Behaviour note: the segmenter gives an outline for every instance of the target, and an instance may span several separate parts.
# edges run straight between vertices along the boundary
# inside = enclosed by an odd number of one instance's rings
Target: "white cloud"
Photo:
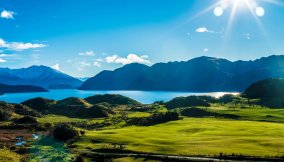
[[[0,54],[0,57],[15,57],[19,55],[16,54]]]
[[[114,56],[107,56],[105,59],[107,63],[114,63],[115,61],[118,57],[117,55],[112,55]]]
[[[197,28],[196,31],[196,32],[201,33],[214,33],[214,31],[209,30],[205,27],[199,27],[201,28]]]
[[[95,55],[94,51],[91,50],[89,51],[79,53],[80,56],[94,56]]]
[[[46,46],[45,44],[39,44],[25,43],[17,42],[13,42],[9,44],[8,48],[12,50],[25,50],[29,49],[42,48]]]
[[[210,49],[207,48],[203,49],[203,52],[208,52],[209,50]]]
[[[8,61],[1,58],[0,59],[0,63],[4,63]]]
[[[6,41],[0,38],[0,48],[7,47],[7,43],[5,42]]]
[[[109,63],[115,63],[124,65],[134,63],[136,63],[149,64],[150,62],[147,55],[139,56],[135,54],[129,54],[126,58],[122,57],[120,57],[117,55],[109,56],[105,58],[106,62]]]
[[[50,67],[56,70],[60,71],[60,65],[58,64],[56,64],[52,66]]]
[[[93,66],[97,67],[101,67],[102,66],[99,62],[95,62],[94,61]]]
[[[16,42],[7,42],[4,40],[0,38],[0,48],[5,48],[11,50],[21,51],[22,50],[33,49],[45,47],[47,46],[44,44],[34,44],[30,43]]]
[[[14,15],[15,13],[11,11],[4,10],[2,11],[0,16],[2,17],[0,18],[13,19],[14,19]]]

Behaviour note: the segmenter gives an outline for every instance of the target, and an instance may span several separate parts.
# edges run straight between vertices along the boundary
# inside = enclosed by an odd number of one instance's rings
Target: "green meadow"
[[[4,118],[11,111],[11,116],[0,125],[3,130],[0,139],[2,143],[7,154],[0,154],[0,160],[10,158],[27,159],[31,161],[57,161],[61,159],[65,161],[73,161],[77,158],[85,160],[100,160],[97,158],[106,158],[103,160],[122,161],[142,161],[155,160],[159,161],[165,158],[173,158],[166,155],[176,155],[173,160],[181,160],[182,156],[187,158],[202,157],[233,158],[238,161],[242,158],[281,159],[284,154],[284,109],[269,108],[255,103],[239,96],[229,96],[219,99],[206,96],[179,97],[167,102],[162,102],[150,104],[144,104],[138,103],[126,97],[117,95],[109,95],[105,96],[94,96],[88,102],[93,102],[87,105],[85,100],[76,98],[70,98],[60,101],[55,101],[39,116],[34,110],[35,117],[23,115],[18,113],[32,113],[32,109],[26,108],[16,113],[8,109],[16,105],[5,104],[7,111],[1,113]],[[18,135],[27,139],[27,145],[14,147],[15,139]],[[39,103],[31,100],[28,106],[37,108]],[[39,139],[31,139],[34,132],[40,135]],[[40,104],[45,105],[49,101],[42,98]],[[105,102],[106,99],[109,103],[110,98],[117,103],[110,104]],[[15,154],[23,149],[27,151],[20,154]],[[59,102],[61,107],[57,107]],[[13,157],[13,153],[18,156]],[[152,157],[147,157],[150,153]]]
[[[249,109],[226,109],[206,108],[216,112],[236,114],[242,117],[238,120],[224,119],[211,117],[203,118],[193,118],[185,117],[181,120],[146,127],[140,126],[131,126],[114,129],[110,129],[86,131],[86,133],[82,140],[74,144],[78,145],[78,149],[90,148],[97,149],[110,147],[111,148],[113,144],[124,145],[127,150],[141,152],[177,155],[219,155],[220,153],[227,154],[240,154],[254,156],[276,156],[284,154],[284,109],[267,109],[263,108]],[[91,141],[95,139],[95,143]]]

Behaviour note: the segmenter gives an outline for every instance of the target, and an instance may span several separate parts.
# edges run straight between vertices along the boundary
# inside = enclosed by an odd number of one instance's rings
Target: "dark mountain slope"
[[[103,71],[97,75],[85,81],[79,89],[84,90],[139,90],[188,91],[242,91],[251,84],[259,80],[271,77],[284,77],[284,56],[273,56],[265,57],[252,61],[238,61],[232,62],[225,59],[221,59],[203,56],[203,57],[196,58],[185,62],[177,62],[161,63],[155,64],[151,67],[135,63],[136,64],[130,64],[113,71]]]

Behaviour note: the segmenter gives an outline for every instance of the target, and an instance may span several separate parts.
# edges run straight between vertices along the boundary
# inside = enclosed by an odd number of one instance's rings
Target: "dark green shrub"
[[[56,125],[53,131],[53,137],[58,140],[62,141],[66,141],[78,138],[79,136],[79,135],[78,131],[73,128],[72,126],[65,124],[58,124],[60,125]]]
[[[162,123],[165,123],[170,121],[179,120],[179,114],[175,112],[168,112],[164,113],[160,113],[154,114],[148,117],[136,118],[130,118],[127,122],[126,121],[127,125],[132,125],[147,126],[154,125]]]
[[[222,96],[218,99],[219,104],[220,103],[222,103],[226,104],[232,102],[233,102],[233,100],[237,97],[234,95],[230,94],[226,94]]]
[[[190,96],[186,97],[179,97],[175,98],[168,102],[166,102],[165,106],[169,109],[179,108],[184,107],[201,106],[209,107],[210,105],[208,101],[207,102],[208,98],[206,96],[206,98],[203,96]]]
[[[21,118],[15,120],[14,122],[18,124],[37,124],[38,123],[36,119],[37,118],[35,118],[31,116],[25,116]]]
[[[6,110],[0,109],[0,121],[5,121],[9,120],[12,115],[12,113],[11,112]]]

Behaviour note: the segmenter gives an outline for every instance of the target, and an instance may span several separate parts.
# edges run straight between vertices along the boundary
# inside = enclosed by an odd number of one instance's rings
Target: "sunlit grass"
[[[20,162],[21,160],[21,156],[17,154],[6,149],[0,149],[0,162],[10,162],[8,161],[13,162]]]
[[[275,123],[252,121],[240,121],[220,119],[210,118],[184,118],[183,120],[171,122],[154,126],[146,127],[138,127],[134,126],[111,130],[93,131],[86,131],[86,135],[83,140],[78,142],[79,147],[84,148],[88,147],[95,148],[100,148],[107,144],[114,143],[125,145],[128,150],[153,153],[168,154],[199,155],[197,154],[208,155],[213,155],[221,153],[232,154],[232,153],[239,154],[264,156],[265,155],[278,155],[278,149],[282,155],[284,151],[284,125],[279,123]],[[97,143],[92,143],[90,139],[95,139]]]
[[[74,122],[85,121],[88,119],[72,118],[68,117],[59,115],[46,115],[46,116],[38,118],[37,120],[42,123],[54,123],[69,122]]]

